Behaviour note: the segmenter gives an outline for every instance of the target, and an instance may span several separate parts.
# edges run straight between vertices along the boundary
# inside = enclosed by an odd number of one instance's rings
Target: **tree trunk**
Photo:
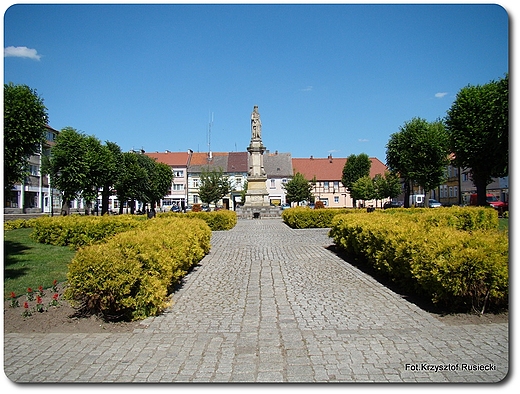
[[[404,192],[405,190],[404,197],[404,208],[409,208],[410,206],[410,200],[410,182],[409,180],[405,180],[404,185]]]
[[[486,182],[485,178],[474,179],[474,183],[476,187],[477,191],[477,205],[480,206],[488,206],[487,200],[486,193],[487,182]]]
[[[62,205],[60,215],[63,216],[68,216],[70,213],[69,200],[65,199],[64,198]]]
[[[108,213],[108,209],[110,192],[110,188],[105,185],[103,188],[102,195],[102,202],[101,215]]]

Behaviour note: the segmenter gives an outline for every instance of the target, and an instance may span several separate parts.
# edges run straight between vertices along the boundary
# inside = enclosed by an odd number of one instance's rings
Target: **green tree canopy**
[[[508,119],[509,107],[509,87],[508,74],[503,78],[484,85],[468,86],[460,90],[452,107],[448,110],[445,122],[449,137],[450,147],[455,156],[454,163],[461,168],[470,169],[471,176],[477,190],[477,204],[486,206],[486,187],[491,182],[493,177],[502,177],[508,175],[509,160],[509,123]]]
[[[387,165],[392,172],[400,174],[405,182],[405,206],[408,206],[411,183],[415,183],[424,188],[425,194],[440,184],[445,179],[445,168],[449,163],[449,151],[448,136],[442,122],[438,121],[430,123],[420,118],[414,118],[400,127],[400,131],[391,135],[387,147],[386,157]]]
[[[86,155],[86,151],[85,136],[70,126],[61,130],[56,139],[55,144],[51,149],[51,157],[43,156],[42,161],[42,173],[49,174],[52,187],[58,189],[62,195],[62,204],[61,215],[69,215],[69,203],[80,195],[87,181],[88,171],[85,159]]]
[[[310,201],[312,197],[312,189],[313,187],[310,183],[301,173],[297,172],[291,180],[286,183],[283,187],[286,191],[286,201],[289,203],[299,203],[303,201]]]
[[[214,169],[203,168],[200,177],[199,196],[202,202],[208,204],[212,203],[217,204],[218,201],[231,192],[231,185],[229,179],[225,176],[224,176],[222,168]]]
[[[374,177],[373,182],[374,180],[375,198],[378,200],[382,200],[388,198],[392,199],[400,195],[401,191],[401,186],[400,181],[398,176],[386,170],[384,175],[378,174]]]
[[[375,190],[374,181],[369,175],[361,177],[357,180],[351,185],[351,189],[350,193],[352,198],[356,200],[363,200],[363,201],[375,199],[377,195]]]
[[[16,85],[10,83],[4,85],[4,134],[3,138],[4,146],[4,189],[6,197],[16,182],[21,182],[27,174],[27,161],[31,155],[39,152],[40,146],[45,140],[46,135],[45,130],[48,120],[47,110],[43,103],[43,99],[38,96],[36,91],[25,85]]]
[[[342,183],[347,189],[350,193],[353,200],[353,206],[356,207],[356,192],[352,193],[353,189],[352,188],[354,183],[359,179],[370,175],[371,161],[367,154],[363,153],[357,155],[353,154],[348,157],[343,169],[342,174]]]

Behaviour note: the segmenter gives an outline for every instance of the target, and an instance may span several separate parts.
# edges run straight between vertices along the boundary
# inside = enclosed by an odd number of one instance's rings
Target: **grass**
[[[509,229],[509,219],[507,218],[499,218],[499,230],[504,231],[508,231]]]
[[[21,228],[23,229],[10,230],[4,232],[4,297],[8,298],[13,291],[17,296],[26,293],[28,286],[35,290],[41,285],[44,288],[51,288],[54,280],[61,282],[66,281],[67,268],[68,264],[72,259],[76,252],[67,247],[56,246],[37,243],[30,238],[31,228]]]

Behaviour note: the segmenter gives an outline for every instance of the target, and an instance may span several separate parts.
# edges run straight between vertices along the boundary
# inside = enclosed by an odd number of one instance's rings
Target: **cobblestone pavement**
[[[255,220],[240,220],[232,231],[213,233],[211,251],[187,277],[181,289],[175,293],[173,306],[163,315],[145,320],[133,333],[77,334],[6,334],[4,348],[4,372],[14,382],[499,382],[508,374],[508,324],[492,324],[448,326],[391,291],[326,249],[331,243],[326,229],[291,230],[279,219]]]

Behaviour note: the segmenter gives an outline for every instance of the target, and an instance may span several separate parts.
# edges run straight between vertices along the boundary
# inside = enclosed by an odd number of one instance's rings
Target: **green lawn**
[[[509,229],[509,218],[499,218],[499,230],[506,231],[510,230]]]
[[[53,281],[62,282],[66,280],[67,266],[72,259],[76,252],[66,247],[55,246],[37,243],[30,238],[31,228],[21,228],[23,229],[10,230],[4,232],[4,296],[9,297],[12,291],[18,296],[26,293],[27,288],[30,287],[35,291],[40,285],[44,288],[52,287]]]

